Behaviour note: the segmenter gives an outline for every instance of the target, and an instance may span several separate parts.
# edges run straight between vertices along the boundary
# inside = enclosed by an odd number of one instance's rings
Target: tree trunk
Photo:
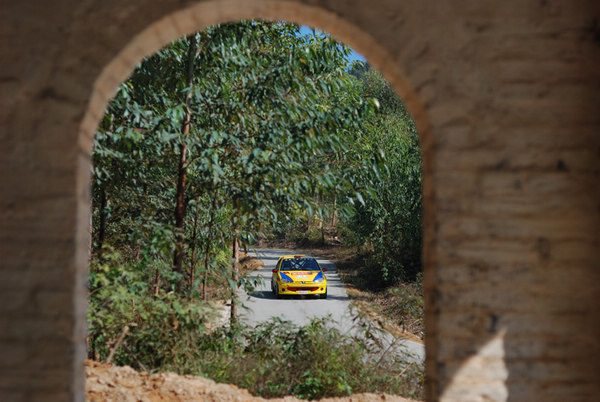
[[[205,256],[205,270],[204,274],[203,283],[202,296],[204,301],[207,301],[207,284],[208,280],[209,264],[209,244],[207,241]]]
[[[324,220],[324,216],[323,216],[320,221],[321,239],[321,245],[325,245],[325,229]]]
[[[234,289],[232,289],[231,314],[230,323],[233,324],[237,321],[237,304],[236,300],[238,287],[237,284],[239,280],[239,232],[236,227],[233,242],[233,250],[232,252],[234,261],[233,264],[232,275],[232,279],[235,284]]]
[[[333,208],[331,224],[331,225],[334,230],[336,226],[337,210],[337,189],[334,189],[334,197]]]
[[[158,296],[159,295],[160,283],[161,278],[159,269],[157,267],[156,272],[155,279],[154,294],[156,296]]]
[[[173,270],[183,273],[184,241],[184,223],[186,208],[185,196],[187,173],[187,147],[185,140],[189,133],[190,129],[192,113],[190,105],[192,93],[194,66],[194,62],[197,46],[196,35],[192,35],[187,38],[190,44],[188,52],[187,71],[187,92],[185,100],[187,112],[185,120],[182,127],[182,140],[179,146],[179,153],[178,176],[176,192],[175,222],[176,240],[176,245],[173,260]]]
[[[100,203],[101,203],[99,212],[100,218],[100,225],[99,230],[97,250],[101,251],[105,242],[106,232],[107,215],[106,210],[108,202],[106,187],[106,183],[104,183],[100,186],[101,198]],[[114,128],[114,115],[110,114],[110,120],[108,130],[109,132],[113,132]]]
[[[107,205],[107,198],[106,191],[103,184],[100,188],[100,206],[99,215],[100,221],[98,237],[98,242],[97,249],[98,251],[102,250],[104,244],[106,233],[106,225],[107,215],[106,211]]]
[[[214,220],[216,206],[217,196],[217,191],[214,191],[212,199],[209,221],[208,228],[208,235],[206,240],[205,251],[205,269],[203,283],[203,300],[206,301],[207,299],[207,285],[209,273],[209,255],[212,237],[212,232]]]
[[[136,250],[135,261],[138,262],[140,258],[142,245],[141,243],[138,243]]]
[[[196,251],[197,232],[198,214],[198,205],[199,197],[196,198],[195,211],[192,239],[192,246],[190,262],[190,279],[189,283],[190,293],[191,294],[193,290],[196,261],[195,255]]]

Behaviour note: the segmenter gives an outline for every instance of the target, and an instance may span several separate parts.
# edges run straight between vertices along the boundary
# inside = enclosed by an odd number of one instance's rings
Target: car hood
[[[321,271],[281,271],[281,274],[284,274],[293,279],[294,282],[313,281],[314,279]]]

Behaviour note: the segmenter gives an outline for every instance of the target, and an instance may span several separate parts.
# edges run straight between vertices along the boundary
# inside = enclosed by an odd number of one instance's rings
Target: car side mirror
[[[277,269],[273,269],[272,271],[273,273],[277,273],[278,272]]]

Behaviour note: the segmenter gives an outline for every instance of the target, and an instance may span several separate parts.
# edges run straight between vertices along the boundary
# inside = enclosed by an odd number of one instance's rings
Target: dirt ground
[[[91,361],[86,361],[86,396],[88,401],[143,402],[205,401],[217,402],[226,401],[267,401],[267,399],[252,396],[248,391],[229,384],[221,384],[205,378],[187,375],[183,376],[172,373],[149,374],[137,372],[129,367],[119,367]],[[392,401],[404,402],[412,400],[385,394],[380,395],[367,393],[341,398],[327,398],[320,401],[359,402]],[[269,399],[269,401],[301,401],[296,398],[289,396],[282,399]]]

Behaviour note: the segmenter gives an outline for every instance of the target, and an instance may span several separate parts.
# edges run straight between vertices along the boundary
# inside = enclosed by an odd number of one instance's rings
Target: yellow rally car
[[[324,274],[328,269],[322,269],[314,258],[303,255],[285,255],[280,257],[277,263],[276,268],[272,270],[273,273],[271,287],[274,295],[279,298],[284,295],[319,295],[321,299],[327,299],[327,280]]]

